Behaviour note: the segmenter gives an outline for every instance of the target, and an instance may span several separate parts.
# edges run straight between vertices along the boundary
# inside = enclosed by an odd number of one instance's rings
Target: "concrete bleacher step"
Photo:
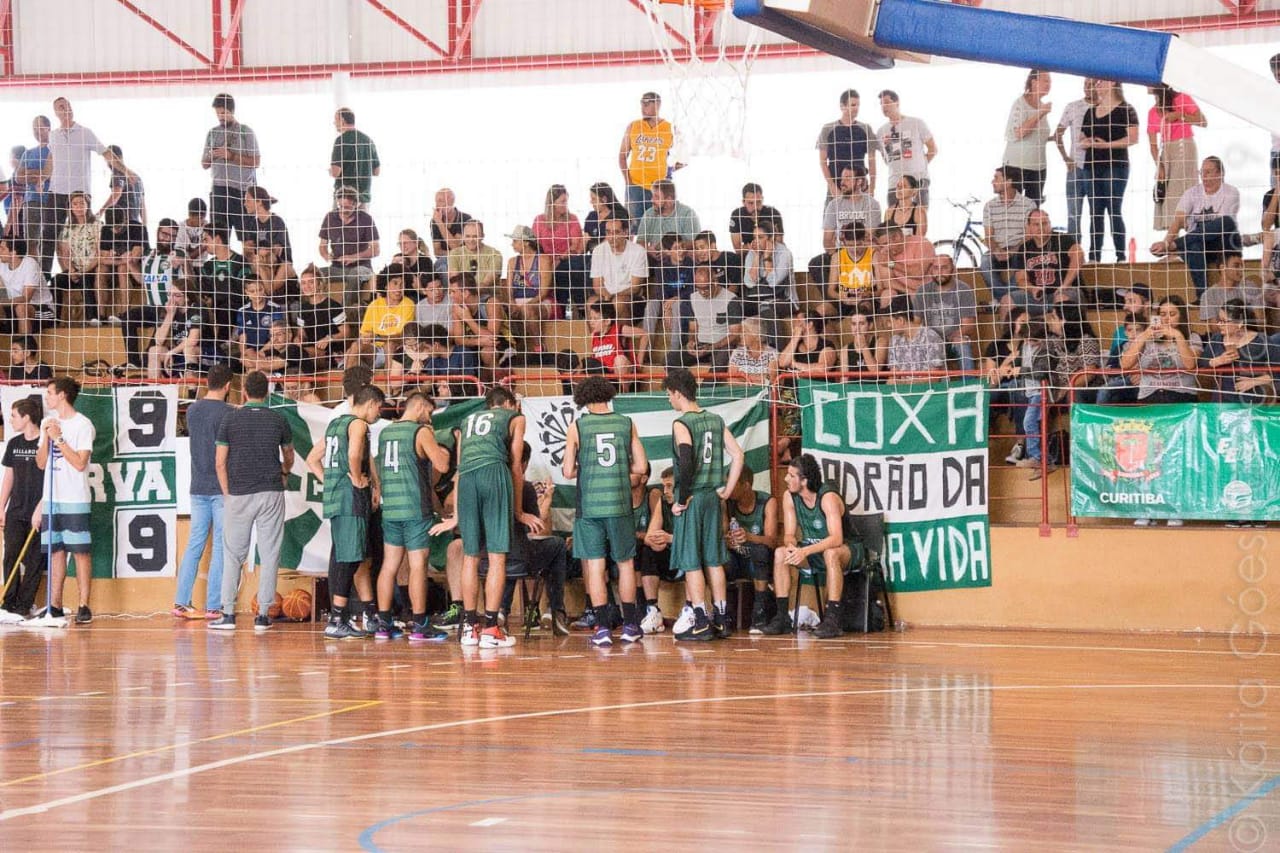
[[[589,329],[585,320],[571,319],[573,320],[557,319],[543,325],[543,335],[542,346],[544,351],[555,352],[562,350],[570,350],[581,355],[590,354],[591,350]]]
[[[123,363],[126,359],[122,330],[120,326],[104,325],[99,327],[83,326],[77,324],[43,332],[40,337],[41,358],[57,370],[78,370],[90,361],[101,360],[113,365]]]

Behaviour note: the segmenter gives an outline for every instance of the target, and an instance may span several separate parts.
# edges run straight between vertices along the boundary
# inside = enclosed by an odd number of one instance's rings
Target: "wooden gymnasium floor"
[[[689,647],[662,635],[634,647],[593,650],[583,637],[535,639],[503,651],[366,642],[326,643],[311,625],[286,626],[258,638],[243,628],[231,637],[166,618],[41,633],[4,627],[0,642],[0,850],[541,850],[874,850],[1005,849],[1280,850],[1280,696],[1273,681],[1278,654],[1224,638],[922,630],[820,643],[808,638],[749,638]]]

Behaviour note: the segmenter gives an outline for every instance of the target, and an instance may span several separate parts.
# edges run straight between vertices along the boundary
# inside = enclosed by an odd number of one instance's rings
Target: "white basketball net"
[[[675,156],[681,163],[694,156],[724,156],[745,159],[748,85],[751,69],[759,50],[761,31],[753,26],[734,26],[731,0],[725,4],[705,45],[698,47],[696,37],[697,6],[694,0],[686,0],[680,5],[665,4],[657,0],[645,0],[649,13],[647,17],[655,42],[668,70],[670,117],[676,133]],[[673,35],[671,30],[676,30],[685,41]],[[679,14],[663,15],[665,9]]]

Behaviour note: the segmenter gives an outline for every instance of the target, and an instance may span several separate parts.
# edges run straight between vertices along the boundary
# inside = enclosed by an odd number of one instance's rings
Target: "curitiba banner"
[[[140,578],[174,577],[176,570],[176,458],[178,401],[176,386],[132,386],[113,388],[83,388],[74,407],[94,423],[96,437],[88,473],[92,497],[91,518],[93,577]],[[43,406],[44,386],[6,386],[0,389],[0,401],[6,418],[14,402],[23,397],[37,396]]]
[[[334,411],[328,407],[273,398],[270,404],[283,414],[292,426],[297,461],[286,494],[286,527],[280,565],[310,573],[324,572],[328,567],[329,543],[328,526],[321,523],[322,491],[303,461],[315,441],[320,439]],[[529,397],[521,399],[521,409],[526,418],[526,439],[533,450],[527,479],[554,483],[553,523],[558,530],[570,531],[576,492],[571,482],[566,482],[560,473],[566,434],[579,412],[570,397]],[[747,462],[756,473],[757,488],[769,488],[768,406],[767,393],[735,394],[728,388],[722,397],[710,393],[699,401],[704,408],[720,415],[746,451]],[[671,465],[671,425],[676,416],[664,394],[627,394],[614,399],[614,410],[632,417],[652,465],[651,482],[656,483],[663,469]],[[466,416],[484,404],[479,400],[465,400],[451,405],[433,415],[437,438],[443,444],[452,444],[451,429],[460,426]]]
[[[841,384],[801,380],[796,388],[802,411],[803,449],[818,458],[825,479],[835,484],[852,512],[862,514],[884,513],[886,523],[885,560],[890,587],[896,592],[991,586],[988,506],[987,396],[983,384],[938,386],[919,385]]]
[[[1280,412],[1273,407],[1232,404],[1176,404],[1135,407],[1073,406],[1071,425],[1071,512],[1078,516],[1172,518],[1238,520],[1280,520],[1280,468],[1275,461],[1280,450]]]

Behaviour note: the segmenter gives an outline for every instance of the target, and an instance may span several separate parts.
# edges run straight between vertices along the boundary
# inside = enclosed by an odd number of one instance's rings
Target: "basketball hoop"
[[[655,43],[669,74],[671,118],[676,134],[675,157],[683,163],[696,156],[725,156],[745,160],[746,146],[747,91],[751,70],[759,50],[761,29],[739,23],[731,14],[732,0],[644,0]]]

